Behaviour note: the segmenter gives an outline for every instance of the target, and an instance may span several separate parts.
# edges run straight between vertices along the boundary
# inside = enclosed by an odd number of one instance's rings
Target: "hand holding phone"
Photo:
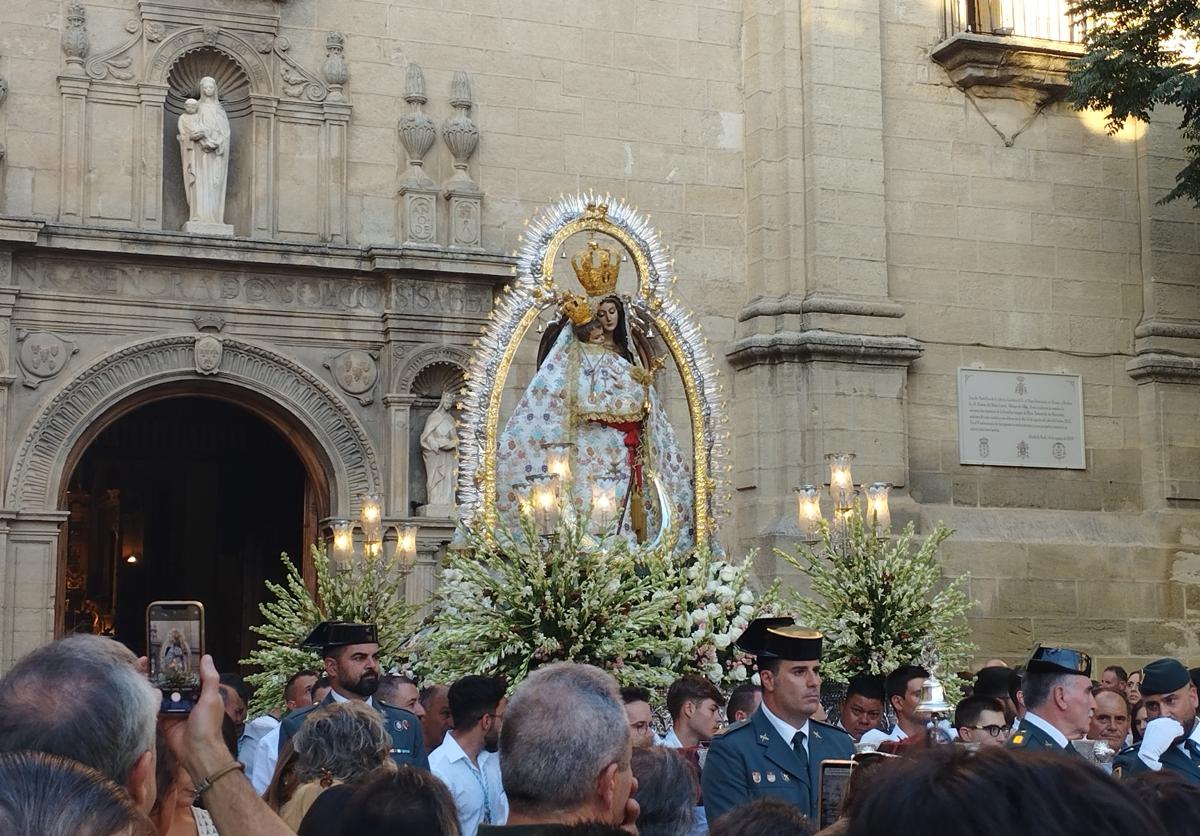
[[[199,601],[154,601],[147,607],[146,624],[146,644],[151,683],[162,691],[162,714],[185,714],[191,711],[200,695],[200,661],[205,652],[204,643],[204,607]]]

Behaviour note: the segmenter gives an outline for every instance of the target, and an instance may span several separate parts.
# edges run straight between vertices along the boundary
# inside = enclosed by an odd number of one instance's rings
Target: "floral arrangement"
[[[310,593],[297,566],[286,553],[280,555],[285,568],[284,584],[267,581],[267,588],[276,598],[259,606],[265,621],[251,629],[260,635],[256,649],[240,663],[257,666],[259,670],[245,678],[256,689],[248,712],[253,716],[284,705],[284,686],[292,674],[303,669],[323,670],[323,662],[318,652],[301,648],[300,644],[318,623],[329,619],[373,623],[377,628],[382,666],[385,670],[406,660],[403,649],[411,637],[411,622],[417,608],[405,602],[404,584],[409,569],[379,554],[369,554],[342,567],[334,565],[321,545],[311,548],[316,580],[316,596]]]
[[[563,515],[553,536],[541,539],[526,516],[519,531],[464,530],[467,548],[450,554],[431,612],[414,642],[415,671],[446,682],[471,672],[505,676],[514,685],[540,664],[563,660],[592,664],[610,671],[622,684],[661,688],[685,673],[703,674],[717,684],[729,685],[749,678],[749,660],[731,645],[752,618],[779,602],[776,584],[759,597],[750,587],[751,560],[735,566],[702,549],[681,559],[667,548],[639,546],[616,537],[602,544],[589,534],[587,513]]]
[[[965,615],[972,605],[963,589],[967,575],[944,582],[938,548],[953,532],[939,523],[914,552],[914,525],[910,522],[896,538],[882,537],[858,515],[850,516],[844,534],[836,538],[826,525],[816,548],[801,547],[799,556],[776,552],[811,579],[812,598],[796,595],[795,604],[802,621],[825,632],[822,666],[825,679],[843,683],[856,674],[885,675],[903,664],[919,663],[943,673],[963,669],[974,649]],[[942,675],[941,680],[951,698],[956,700],[961,686],[956,677]]]

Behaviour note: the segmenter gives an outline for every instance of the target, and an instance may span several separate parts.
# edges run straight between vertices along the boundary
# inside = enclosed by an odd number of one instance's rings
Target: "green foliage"
[[[798,556],[776,552],[810,578],[813,597],[794,596],[800,622],[825,632],[822,667],[826,680],[845,682],[855,674],[885,675],[904,663],[934,665],[941,674],[962,670],[974,649],[965,616],[971,604],[963,590],[966,575],[945,583],[937,548],[953,533],[941,524],[913,551],[914,525],[910,522],[896,539],[880,537],[855,514],[848,525],[843,549],[827,527],[815,549],[801,545]],[[948,693],[957,698],[957,677],[941,676]]]
[[[1177,185],[1160,202],[1187,197],[1200,206],[1200,83],[1194,49],[1200,41],[1200,8],[1195,0],[1076,0],[1069,9],[1073,17],[1091,19],[1085,42],[1088,52],[1070,66],[1071,100],[1077,109],[1092,108],[1109,111],[1107,121],[1110,131],[1118,131],[1130,118],[1146,121],[1157,105],[1176,105],[1182,109],[1181,128],[1190,162],[1176,175]],[[1190,41],[1192,47],[1190,55],[1181,48]]]
[[[311,548],[317,591],[315,598],[309,591],[298,568],[286,553],[280,555],[286,572],[283,585],[267,581],[267,587],[275,599],[259,606],[265,622],[251,629],[261,636],[254,651],[240,663],[258,666],[260,670],[246,677],[256,691],[249,711],[253,715],[284,706],[283,689],[291,675],[301,669],[323,670],[323,662],[318,652],[300,648],[300,643],[319,622],[327,620],[355,621],[375,624],[378,632],[382,667],[386,669],[406,661],[403,651],[411,636],[410,622],[417,609],[405,602],[404,583],[407,570],[382,556],[368,556],[354,560],[346,569],[336,568],[321,545]]]
[[[520,531],[468,530],[462,532],[469,549],[453,552],[442,575],[432,612],[416,640],[416,671],[445,682],[470,673],[504,676],[513,686],[541,664],[564,660],[592,664],[611,671],[621,683],[661,688],[683,673],[704,674],[719,683],[747,678],[744,663],[730,643],[753,616],[778,598],[774,585],[760,599],[749,587],[751,561],[735,566],[704,551],[678,557],[667,549],[633,545],[617,537],[602,544],[589,536],[586,514],[565,515],[553,538],[539,538],[528,518],[523,519]]]

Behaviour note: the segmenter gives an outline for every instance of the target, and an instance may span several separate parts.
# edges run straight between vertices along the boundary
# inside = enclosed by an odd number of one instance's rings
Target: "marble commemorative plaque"
[[[958,399],[960,463],[1039,468],[1086,469],[1082,401],[1082,383],[1080,375],[968,368],[959,368],[958,373]]]

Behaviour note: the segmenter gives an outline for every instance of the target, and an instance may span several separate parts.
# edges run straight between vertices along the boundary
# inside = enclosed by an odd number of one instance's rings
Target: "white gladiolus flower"
[[[747,588],[742,590],[738,597],[739,603],[747,605],[752,604],[754,600],[754,596],[750,589]]]
[[[743,665],[736,665],[730,674],[735,681],[741,682],[747,680],[747,668]]]
[[[722,650],[728,647],[732,641],[728,633],[723,633],[714,635],[713,640],[715,646],[718,650]]]
[[[719,576],[720,580],[726,583],[733,581],[737,574],[736,569],[732,566],[727,564],[719,571]]]

